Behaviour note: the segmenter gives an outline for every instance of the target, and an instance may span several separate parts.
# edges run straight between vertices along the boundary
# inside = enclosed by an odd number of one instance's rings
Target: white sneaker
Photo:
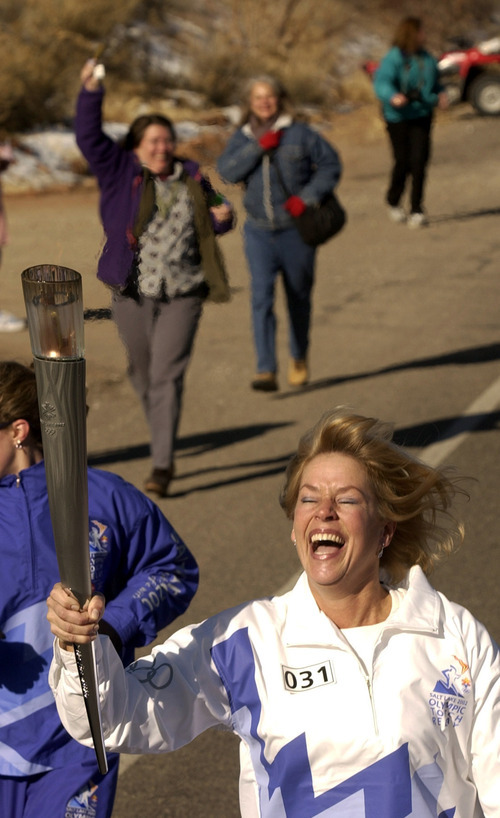
[[[422,212],[411,213],[408,217],[407,222],[407,226],[412,229],[419,228],[427,224],[427,220],[425,216]]]
[[[406,214],[403,208],[398,206],[394,207],[389,206],[388,213],[390,220],[396,223],[402,223],[406,221]]]
[[[24,330],[26,327],[26,322],[24,319],[18,318],[12,314],[6,311],[0,310],[0,332],[14,332]]]

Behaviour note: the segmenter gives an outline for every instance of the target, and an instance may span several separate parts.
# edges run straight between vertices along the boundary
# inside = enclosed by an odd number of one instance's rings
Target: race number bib
[[[282,666],[283,679],[285,689],[290,692],[301,692],[313,689],[323,685],[335,683],[336,682],[330,662],[326,661],[315,665],[302,668],[294,668]]]

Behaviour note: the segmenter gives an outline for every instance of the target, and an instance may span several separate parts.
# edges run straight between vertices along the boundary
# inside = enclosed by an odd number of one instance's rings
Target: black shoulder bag
[[[311,246],[318,246],[324,243],[341,231],[347,220],[347,213],[332,190],[318,205],[307,205],[305,211],[299,216],[294,218],[294,222],[304,242]],[[274,156],[270,155],[270,160],[274,167],[280,184],[288,199],[292,194],[287,188],[284,182],[278,163],[272,161]]]

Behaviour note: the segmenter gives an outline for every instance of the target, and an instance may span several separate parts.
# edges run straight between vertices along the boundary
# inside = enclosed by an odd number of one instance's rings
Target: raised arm
[[[89,60],[83,66],[80,76],[82,84],[77,101],[74,126],[77,145],[88,163],[91,171],[101,183],[103,177],[108,178],[114,174],[119,174],[127,162],[126,152],[112,139],[104,132],[102,124],[102,107],[105,91],[102,81],[94,76],[95,60]]]
[[[229,140],[225,149],[217,161],[217,170],[221,177],[226,181],[233,184],[245,181],[252,172],[261,162],[265,151],[258,141],[246,135],[241,130],[237,130]]]

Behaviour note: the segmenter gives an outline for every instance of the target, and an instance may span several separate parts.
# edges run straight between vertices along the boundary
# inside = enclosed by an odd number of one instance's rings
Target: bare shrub
[[[79,80],[79,70],[85,59],[92,57],[99,44],[106,44],[119,24],[125,24],[139,12],[147,15],[148,3],[140,0],[123,0],[118,4],[105,0],[87,0],[82,4],[69,0],[26,0],[21,4],[8,0],[3,0],[0,12],[0,47],[3,59],[0,80],[0,128],[10,131],[26,130],[36,126],[66,121],[72,114],[74,97]]]
[[[371,103],[376,99],[373,88],[373,83],[366,73],[361,69],[344,78],[343,78],[340,84],[340,92],[341,98],[355,104]]]
[[[419,16],[425,23],[429,47],[438,54],[455,38],[464,38],[470,40],[472,31],[474,36],[480,35],[480,29],[489,25],[497,5],[496,0],[442,0],[438,3],[434,0],[362,0],[355,0],[352,4],[360,18],[367,21],[369,27],[380,26],[386,31],[389,44],[396,26],[400,19],[408,15]]]
[[[379,53],[364,54],[364,59],[379,58],[390,42],[396,23],[405,14],[418,13],[426,21],[430,48],[437,54],[455,37],[465,37],[486,29],[497,0],[442,0],[437,14],[434,0],[356,0],[172,0],[88,0],[84,3],[67,0],[2,0],[0,7],[0,47],[3,59],[0,77],[0,132],[13,133],[51,124],[67,123],[72,119],[81,65],[102,45],[110,96],[123,98],[122,108],[130,96],[147,103],[169,98],[169,89],[182,87],[203,93],[208,107],[240,102],[240,87],[252,74],[273,73],[285,83],[295,102],[328,108],[345,97],[363,101],[365,93],[362,83],[347,78],[343,63],[346,47],[360,35],[376,34],[380,47]],[[187,68],[182,75],[171,71],[165,53],[175,53]]]
[[[304,102],[315,103],[324,102],[334,87],[335,61],[332,51],[332,38],[342,30],[347,18],[347,5],[340,0],[287,0],[271,3],[266,0],[255,0],[251,3],[243,3],[239,0],[225,0],[223,21],[208,43],[202,45],[196,53],[193,84],[218,104],[229,104],[239,101],[240,88],[245,80],[256,74],[272,73],[285,82],[291,94],[299,96]]]
[[[389,46],[396,24],[403,16],[417,13],[426,23],[430,48],[437,53],[444,49],[452,36],[460,36],[489,20],[496,0],[450,0],[440,3],[437,16],[435,0],[420,0],[416,9],[415,0],[275,0],[271,3],[267,0],[207,0],[203,6],[212,13],[215,24],[213,33],[194,50],[193,86],[202,91],[216,104],[228,104],[238,101],[239,89],[248,76],[263,73],[273,73],[286,84],[292,96],[306,104],[330,106],[349,93],[351,86],[359,101],[371,96],[360,80],[351,85],[343,78],[342,48],[350,38],[355,39],[358,32],[378,33],[380,42],[380,54],[366,54],[365,58],[380,57]]]

